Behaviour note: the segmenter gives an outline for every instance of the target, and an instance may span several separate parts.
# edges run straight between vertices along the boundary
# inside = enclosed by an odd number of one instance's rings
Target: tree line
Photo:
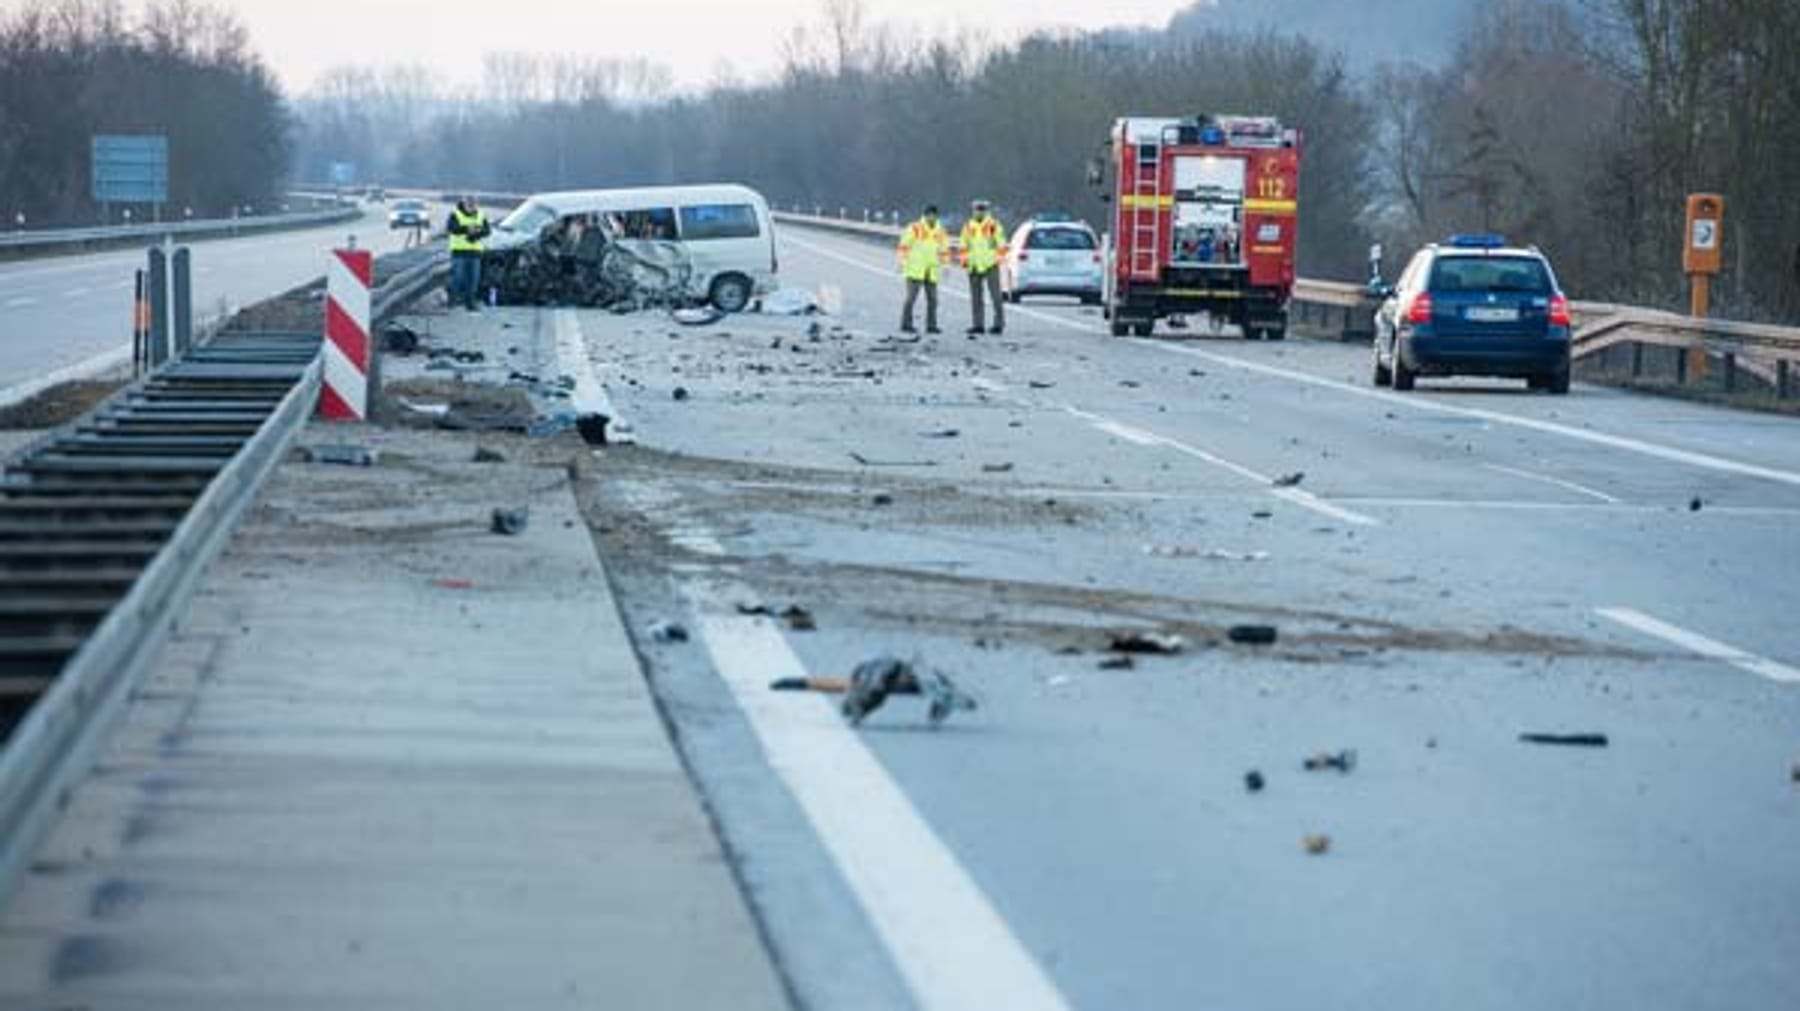
[[[152,0],[131,18],[118,0],[39,0],[0,18],[0,211],[12,228],[22,216],[29,227],[94,223],[102,210],[91,198],[91,136],[98,134],[161,134],[168,137],[169,183],[165,215],[224,216],[244,207],[265,210],[278,202],[278,188],[289,167],[293,126],[281,92],[271,72],[252,50],[244,27],[228,13],[186,0]],[[146,218],[153,210],[143,206],[136,213]]]
[[[1291,32],[1266,29],[1037,34],[1005,45],[966,36],[925,39],[867,20],[857,0],[825,0],[820,20],[788,37],[778,74],[761,82],[722,78],[700,92],[674,92],[664,71],[640,61],[581,57],[490,56],[478,88],[453,90],[427,70],[341,71],[300,101],[300,178],[321,179],[330,161],[353,161],[378,180],[510,191],[723,180],[748,182],[780,205],[912,212],[929,200],[953,209],[978,196],[992,198],[1009,219],[1055,209],[1102,221],[1105,216],[1084,175],[1116,115],[1233,112],[1276,115],[1304,131],[1300,268],[1309,277],[1362,278],[1368,244],[1380,240],[1394,258],[1453,231],[1492,230],[1545,248],[1577,297],[1682,306],[1682,197],[1698,189],[1727,196],[1727,270],[1714,289],[1723,309],[1737,316],[1800,321],[1800,152],[1800,5],[1788,0],[1497,0],[1483,5],[1440,64],[1388,63],[1352,71],[1341,48]]]

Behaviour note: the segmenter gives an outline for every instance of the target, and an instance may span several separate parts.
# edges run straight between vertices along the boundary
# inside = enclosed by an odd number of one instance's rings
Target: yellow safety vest
[[[478,209],[472,214],[466,214],[459,209],[454,207],[451,214],[463,233],[485,229],[487,224],[484,214]],[[449,249],[452,254],[463,252],[480,252],[484,249],[481,239],[471,239],[465,234],[453,232],[449,237]]]
[[[962,267],[975,273],[984,273],[995,268],[1008,251],[1008,245],[1003,227],[998,220],[991,216],[986,216],[979,220],[971,218],[963,226],[960,237]]]
[[[910,280],[937,282],[940,265],[949,262],[949,236],[941,224],[931,224],[922,218],[910,224],[902,234],[898,247],[898,253],[905,277]]]

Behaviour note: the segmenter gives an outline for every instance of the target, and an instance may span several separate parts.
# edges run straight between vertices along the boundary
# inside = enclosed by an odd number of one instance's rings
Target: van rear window
[[[1436,259],[1428,289],[1435,293],[1480,292],[1491,291],[1542,294],[1549,292],[1551,284],[1548,272],[1540,259],[1526,256],[1446,256]]]
[[[681,208],[681,236],[684,241],[696,241],[720,239],[754,238],[762,234],[754,207],[748,204],[721,204],[717,205],[694,205]]]

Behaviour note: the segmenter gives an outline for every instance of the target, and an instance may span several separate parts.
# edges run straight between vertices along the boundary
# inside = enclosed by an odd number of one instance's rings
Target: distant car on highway
[[[1078,297],[1086,304],[1098,304],[1103,294],[1104,261],[1097,236],[1086,223],[1061,215],[1041,215],[1020,225],[1010,240],[1008,254],[1001,262],[1001,289],[1008,301],[1016,303],[1028,295],[1058,295]]]
[[[385,188],[381,186],[370,186],[366,191],[364,197],[366,201],[373,203],[385,203],[387,199]]]
[[[1441,244],[1431,244],[1417,252],[1394,284],[1374,283],[1373,292],[1384,300],[1376,312],[1372,378],[1375,385],[1410,391],[1419,376],[1471,375],[1524,378],[1531,389],[1566,395],[1570,386],[1572,312],[1547,258],[1535,247],[1514,247],[1496,235],[1458,235]]]
[[[429,229],[431,225],[429,205],[424,200],[407,198],[394,201],[389,214],[390,229]]]

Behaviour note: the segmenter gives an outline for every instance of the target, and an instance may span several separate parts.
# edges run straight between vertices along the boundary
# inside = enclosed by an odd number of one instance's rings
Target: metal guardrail
[[[0,257],[53,252],[66,249],[77,250],[97,246],[159,240],[163,238],[196,238],[245,235],[277,230],[318,226],[356,220],[362,216],[362,210],[354,205],[317,210],[264,216],[83,228],[0,233]]]
[[[41,441],[0,479],[0,589],[0,642],[17,656],[0,671],[0,686],[16,699],[40,692],[0,747],[0,900],[7,896],[102,746],[200,578],[314,409],[321,380],[320,335],[227,333],[204,344],[111,398],[96,411]],[[386,280],[373,301],[376,317],[391,313],[434,281],[444,261],[436,254]]]

